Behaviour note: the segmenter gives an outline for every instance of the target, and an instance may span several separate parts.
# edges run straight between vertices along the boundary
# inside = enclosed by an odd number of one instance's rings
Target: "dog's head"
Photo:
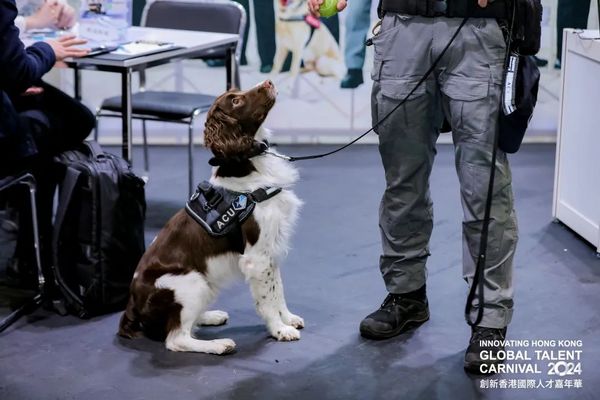
[[[256,145],[255,136],[276,101],[276,90],[274,85],[269,79],[246,91],[241,91],[237,89],[230,90],[217,98],[208,113],[205,126],[204,137],[205,146],[211,150],[216,158],[233,161],[247,159],[252,155]]]

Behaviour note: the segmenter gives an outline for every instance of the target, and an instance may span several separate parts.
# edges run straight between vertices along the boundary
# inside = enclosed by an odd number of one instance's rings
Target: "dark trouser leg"
[[[505,47],[502,31],[494,19],[471,18],[458,36],[450,52],[439,67],[445,72],[440,83],[445,111],[452,126],[453,139],[455,146],[455,162],[460,184],[463,213],[463,278],[472,286],[478,255],[490,174],[493,142],[498,126],[497,122],[500,106],[501,88]],[[484,305],[474,301],[471,320],[475,319],[479,307],[484,307],[483,318],[479,326],[498,329],[506,327],[510,323],[513,311],[513,287],[512,282],[513,260],[517,239],[517,227],[514,209],[510,169],[506,155],[498,149],[495,167],[495,176],[487,248],[487,256],[483,273],[485,282]],[[436,48],[440,49],[445,45],[461,21],[454,19],[441,19],[436,27]],[[476,47],[478,52],[471,51]]]
[[[95,119],[90,110],[81,103],[53,86],[41,82],[44,90],[43,94],[30,99],[18,99],[16,106],[21,115],[21,129],[26,130],[34,138],[38,151],[37,156],[30,160],[25,160],[20,167],[29,170],[34,174],[37,184],[37,208],[41,243],[42,263],[46,273],[51,259],[51,247],[50,243],[52,232],[51,220],[53,203],[52,202],[56,183],[54,173],[52,169],[52,157],[61,152],[75,147],[79,144],[89,135],[95,124]],[[16,254],[27,259],[32,253],[30,249],[32,239],[31,224],[26,212],[22,215]]]
[[[370,23],[370,11],[371,1],[367,0],[356,0],[348,3],[348,8],[346,18],[345,46],[344,53],[345,64],[347,69],[362,69],[364,64],[366,47],[365,42],[367,33]]]
[[[246,56],[246,51],[249,32],[250,24],[250,11],[249,0],[234,0],[238,3],[243,7],[246,12],[246,17],[247,17],[245,29],[243,35],[243,41],[240,60],[241,65],[247,63]]]
[[[45,157],[54,155],[78,145],[88,136],[95,125],[95,118],[92,112],[82,103],[58,89],[41,81],[38,85],[43,88],[43,93],[36,96],[15,98],[13,102],[17,111],[21,114],[22,124],[22,129],[32,133],[38,150],[38,157]]]
[[[322,18],[321,20],[324,25],[329,29],[335,40],[339,43],[340,35],[339,21],[339,17],[337,14],[329,18]]]
[[[442,116],[437,85],[434,79],[430,79],[413,93],[410,98],[377,128],[379,136],[379,149],[385,173],[386,187],[381,203],[379,221],[383,252],[380,261],[380,268],[388,292],[395,294],[407,293],[418,289],[425,284],[426,276],[425,264],[429,254],[428,246],[433,224],[433,213],[429,187],[429,179],[435,155],[435,145]],[[430,63],[432,33],[431,20],[419,24],[397,15],[387,14],[384,18],[380,34],[374,40],[375,58],[373,72],[372,111],[373,123],[382,119],[408,95],[426,71]]]
[[[256,27],[258,50],[261,63],[261,66],[272,65],[276,49],[275,34],[275,14],[273,0],[254,0],[254,7]]]
[[[588,17],[591,3],[590,0],[559,0],[557,8],[557,59],[561,61],[562,53],[563,29],[567,28],[584,29],[587,27]]]

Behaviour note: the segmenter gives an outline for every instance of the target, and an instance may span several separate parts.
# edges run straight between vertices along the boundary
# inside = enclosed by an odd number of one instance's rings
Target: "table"
[[[237,73],[236,69],[235,52],[238,41],[238,35],[234,34],[151,28],[145,27],[132,27],[128,29],[126,41],[147,40],[173,43],[178,48],[153,54],[120,60],[116,60],[105,58],[101,55],[85,58],[66,60],[66,65],[75,70],[74,91],[76,99],[81,99],[81,70],[88,69],[117,73],[121,74],[122,110],[122,157],[131,163],[133,154],[131,150],[132,138],[132,114],[131,97],[132,73],[151,67],[165,64],[178,59],[192,58],[204,55],[209,51],[216,48],[226,48],[226,89],[232,87]]]
[[[560,112],[557,142],[553,210],[553,217],[568,226],[596,247],[600,257],[600,161],[600,80],[600,31],[578,31],[566,28],[563,35],[563,45]]]

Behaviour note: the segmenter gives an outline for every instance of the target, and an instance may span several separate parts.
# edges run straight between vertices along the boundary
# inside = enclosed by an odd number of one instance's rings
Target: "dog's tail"
[[[143,335],[142,327],[139,314],[136,309],[134,300],[133,295],[130,295],[128,303],[126,309],[123,314],[120,321],[118,335],[122,337],[131,339],[139,337]]]

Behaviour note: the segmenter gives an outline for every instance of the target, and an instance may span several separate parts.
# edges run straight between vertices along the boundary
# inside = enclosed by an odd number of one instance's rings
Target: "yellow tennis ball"
[[[330,17],[334,15],[338,12],[337,7],[337,0],[324,0],[323,4],[319,7],[319,12],[321,16],[326,18]]]

